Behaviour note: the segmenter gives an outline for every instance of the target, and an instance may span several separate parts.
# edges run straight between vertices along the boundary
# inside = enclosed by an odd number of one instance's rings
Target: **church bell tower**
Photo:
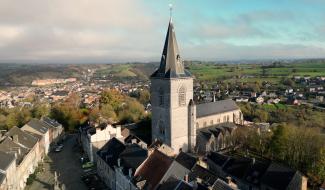
[[[152,141],[159,140],[173,148],[176,154],[181,150],[184,151],[189,151],[189,137],[191,136],[189,128],[189,104],[193,97],[193,79],[190,73],[185,69],[178,47],[172,19],[170,19],[169,24],[159,67],[150,77],[151,83],[151,88],[152,120]]]

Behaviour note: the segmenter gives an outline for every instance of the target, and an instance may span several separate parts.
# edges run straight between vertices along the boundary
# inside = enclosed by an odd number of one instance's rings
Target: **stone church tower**
[[[191,115],[190,111],[193,110],[193,105],[189,106],[190,102],[193,104],[193,79],[190,73],[184,69],[183,62],[178,47],[173,24],[171,20],[170,20],[164,46],[159,68],[151,75],[151,93],[152,115],[152,141],[159,140],[173,148],[176,153],[180,150],[184,151],[188,151],[190,146],[192,147],[195,140],[195,134],[190,134],[195,130],[190,128],[194,128],[193,122],[190,116]]]

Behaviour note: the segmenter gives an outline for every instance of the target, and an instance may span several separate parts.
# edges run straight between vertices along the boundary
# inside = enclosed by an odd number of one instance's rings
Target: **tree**
[[[100,109],[100,113],[102,117],[113,122],[114,121],[116,121],[117,117],[117,116],[113,108],[110,104],[102,104]]]
[[[150,92],[147,90],[141,90],[139,94],[139,100],[143,105],[147,105],[145,104],[149,103],[150,99]]]

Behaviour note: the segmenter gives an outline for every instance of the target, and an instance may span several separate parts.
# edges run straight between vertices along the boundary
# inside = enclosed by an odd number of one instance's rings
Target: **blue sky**
[[[138,61],[159,61],[169,18],[169,3],[173,3],[173,20],[180,49],[183,58],[189,60],[222,60],[255,59],[302,58],[316,58],[325,57],[325,1],[321,0],[184,0],[71,0],[31,0],[24,2],[17,0],[0,0],[0,62],[80,62],[84,63]]]

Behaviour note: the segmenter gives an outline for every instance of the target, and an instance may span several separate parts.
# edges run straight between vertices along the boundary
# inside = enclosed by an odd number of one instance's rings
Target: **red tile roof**
[[[135,174],[136,177],[140,177],[142,181],[143,180],[146,180],[148,189],[155,189],[155,187],[160,184],[159,183],[170,166],[173,160],[166,155],[157,150],[154,150],[152,154],[149,155],[149,156],[137,170]]]

